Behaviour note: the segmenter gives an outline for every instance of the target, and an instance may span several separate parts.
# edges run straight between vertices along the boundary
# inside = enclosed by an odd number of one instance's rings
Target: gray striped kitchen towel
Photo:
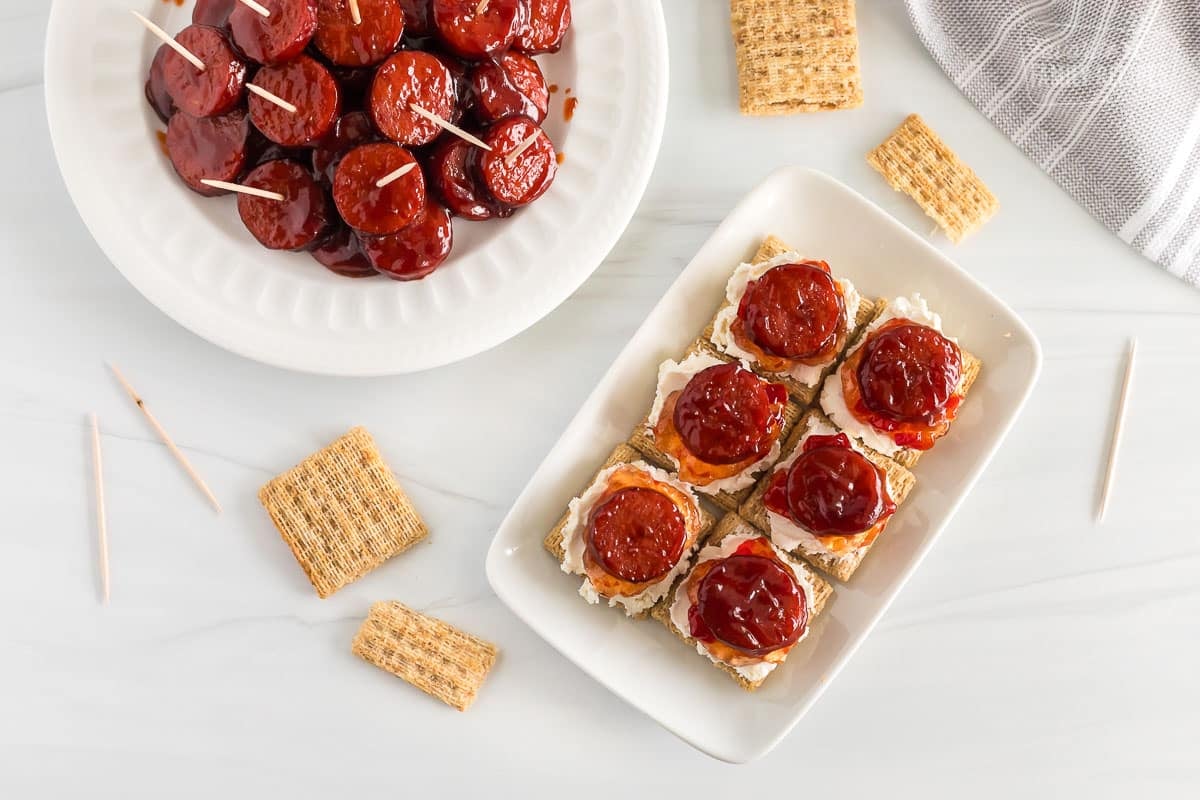
[[[961,91],[1069,194],[1114,233],[1177,276],[1200,286],[1200,0],[906,0],[909,15],[922,42]]]

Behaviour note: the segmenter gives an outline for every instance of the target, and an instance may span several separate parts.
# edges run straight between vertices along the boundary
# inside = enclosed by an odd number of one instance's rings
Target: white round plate
[[[561,53],[538,57],[549,83],[559,84],[544,127],[566,159],[550,192],[506,221],[455,222],[455,247],[446,265],[422,281],[403,283],[380,278],[348,279],[329,273],[306,254],[265,251],[242,227],[232,197],[206,199],[189,191],[176,177],[155,136],[163,127],[143,99],[144,80],[158,43],[129,13],[131,5],[173,34],[190,22],[191,5],[161,0],[54,0],[47,33],[45,76],[46,105],[55,152],[69,192],[87,227],[111,261],[146,298],[188,329],[236,353],[282,367],[329,374],[376,375],[417,371],[462,359],[505,341],[539,320],[569,296],[605,258],[632,217],[647,184],[658,151],[666,113],[668,73],[665,26],[659,0],[585,0],[573,4],[574,23]],[[572,121],[563,120],[565,89],[580,100]]]

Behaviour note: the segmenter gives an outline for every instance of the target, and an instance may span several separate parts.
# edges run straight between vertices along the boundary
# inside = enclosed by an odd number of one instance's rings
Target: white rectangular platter
[[[1033,333],[1008,307],[943,254],[848,187],[819,172],[790,166],[776,171],[744,198],[709,238],[628,343],[529,482],[497,532],[487,557],[487,575],[498,596],[543,638],[603,685],[698,749],[727,762],[746,762],[767,753],[805,714],[865,638],[944,529],[1015,421],[1040,371],[1041,352]],[[725,281],[769,233],[776,235],[808,257],[828,260],[835,274],[848,277],[866,297],[891,297],[920,292],[943,317],[945,331],[982,359],[983,369],[948,436],[916,465],[917,486],[848,585],[836,584],[834,596],[810,634],[757,692],[747,693],[654,620],[629,620],[618,610],[587,604],[577,593],[579,577],[565,575],[542,547],[542,539],[614,446],[627,438],[652,401],[659,362],[678,356],[705,327],[723,298]]]

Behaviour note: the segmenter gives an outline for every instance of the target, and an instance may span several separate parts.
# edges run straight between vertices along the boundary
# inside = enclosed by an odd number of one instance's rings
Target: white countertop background
[[[147,303],[101,255],[74,211],[52,158],[40,86],[46,0],[0,0],[0,151],[6,155],[0,198],[0,543],[0,798],[211,797],[602,796],[709,792],[726,797],[957,796],[1197,797],[1200,789],[1200,526],[1197,414],[1200,388],[1200,295],[1141,258],[1078,208],[960,96],[915,40],[899,0],[861,0],[859,12],[866,106],[851,112],[757,119],[739,117],[725,1],[665,0],[671,48],[671,102],[663,151],[639,213],[603,267],[555,313],[514,340],[467,362],[418,375],[364,381],[287,373],[228,354],[187,332]],[[931,223],[866,165],[863,156],[912,110],[921,113],[990,184],[1003,210],[966,245],[939,245],[1028,319],[1045,349],[1044,373],[1025,414],[937,546],[868,641],[810,714],[770,756],[745,767],[726,766],[696,752],[607,692],[540,640],[499,603],[484,580],[484,551],[508,506],[641,319],[735,201],[777,165],[798,163],[831,172],[923,234]],[[369,428],[433,530],[429,540],[326,601],[317,598],[254,497],[261,483],[357,423]],[[397,598],[499,643],[503,654],[474,707],[462,716],[351,656],[348,643],[372,600]],[[98,605],[86,412],[96,410],[104,427],[114,600]],[[1127,338],[1137,334],[1141,347],[1120,472],[1106,526],[1092,524]],[[103,366],[118,362],[226,505],[221,517],[210,511]]]

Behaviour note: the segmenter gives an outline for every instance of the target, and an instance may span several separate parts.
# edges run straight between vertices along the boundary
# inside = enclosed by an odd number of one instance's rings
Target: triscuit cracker
[[[867,155],[867,162],[884,176],[893,188],[912,197],[920,206],[946,233],[953,242],[958,243],[989,220],[999,208],[997,199],[973,170],[962,161],[917,114],[912,114],[886,140]]]
[[[808,625],[812,626],[833,594],[833,586],[817,574],[805,562],[792,558],[788,558],[808,582],[812,590],[812,606],[809,610]],[[664,598],[651,610],[651,616],[665,626],[669,631],[695,651],[696,641],[675,627],[670,618],[670,609],[680,586],[692,572],[688,571],[678,579]],[[727,536],[741,534],[764,535],[734,513],[729,513],[721,519],[704,545],[717,545]],[[749,680],[729,665],[713,661],[712,665],[725,672],[746,691],[756,691],[779,667],[762,679],[755,681]],[[808,640],[797,643],[796,647],[804,647]]]
[[[429,531],[381,457],[370,434],[359,426],[268,483],[259,490],[259,499],[320,597],[325,598],[427,536]]]
[[[678,470],[675,461],[657,446],[653,432],[649,428],[649,411],[635,428],[627,443],[641,453],[649,463],[676,474]],[[735,492],[722,491],[716,494],[710,494],[695,486],[696,495],[706,498],[727,511],[736,511],[753,490],[752,485]],[[693,342],[677,362],[681,362],[697,353],[702,353],[729,363],[736,360],[718,350],[702,336]],[[803,408],[789,399],[783,410],[784,423],[780,433],[780,441],[785,440],[792,428],[803,412]],[[773,461],[760,468],[764,471],[771,469]],[[776,379],[772,376],[763,376],[771,381]]]
[[[844,353],[871,321],[883,311],[887,301],[881,298],[876,301],[862,295],[855,320],[846,338],[846,346],[824,371],[822,377],[815,385],[808,386],[789,375],[769,372],[756,363],[751,363],[750,368],[761,377],[784,385],[795,402],[802,408],[806,408],[815,401],[826,376],[837,367]],[[778,256],[796,250],[774,235],[767,235],[751,260],[750,264],[760,264]],[[716,319],[729,304],[727,298],[721,304],[700,337],[701,344],[693,344],[691,350],[704,349],[724,358],[730,357],[721,351],[713,341]]]
[[[356,655],[461,711],[467,711],[497,657],[497,647],[439,620],[419,613],[398,602],[376,602],[353,640],[352,650]]]
[[[596,472],[580,490],[578,496],[585,492],[595,480],[596,475],[608,468],[621,464],[627,464],[642,460],[643,455],[625,442],[618,444],[606,460],[597,468]],[[568,508],[543,541],[544,548],[561,563],[564,556],[563,538],[570,514]],[[701,506],[700,510],[702,517],[706,521],[704,527],[708,528],[712,518]]]
[[[854,108],[862,105],[863,99],[859,67],[858,40],[855,17],[855,0],[731,0],[731,21],[737,61],[741,113],[749,115],[769,115]]]
[[[823,553],[807,553],[801,549],[791,550],[791,555],[804,560],[841,581],[846,582],[859,567],[874,543],[839,557]],[[860,443],[862,454],[883,471],[887,476],[892,499],[899,510],[916,484],[915,477],[910,471],[893,460]],[[763,502],[763,497],[775,470],[764,475],[738,512],[744,519],[766,534],[770,534],[770,524],[768,512]],[[809,428],[808,418],[814,418],[818,423],[838,427],[817,408],[811,408],[796,425],[784,446],[781,456],[781,461],[791,455]],[[887,535],[886,527],[881,536]]]
[[[592,486],[600,472],[619,464],[631,464],[637,462],[650,467],[642,454],[627,443],[623,442],[617,445],[609,456],[580,490],[576,497],[580,496]],[[565,553],[564,546],[565,532],[570,519],[571,512],[569,506],[543,541],[543,546],[561,566]],[[683,558],[689,560],[703,547],[716,520],[699,500],[700,494],[694,492],[700,517],[700,528],[695,542],[692,548],[684,554]],[[630,618],[641,619],[648,616],[649,610],[629,614]],[[617,608],[624,610],[619,604]]]

